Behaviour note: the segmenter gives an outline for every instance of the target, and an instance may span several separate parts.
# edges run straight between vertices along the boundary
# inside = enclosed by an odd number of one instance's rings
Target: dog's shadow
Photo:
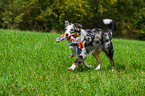
[[[118,71],[125,70],[126,66],[124,65],[116,64],[116,70]]]
[[[77,70],[75,71],[82,72],[86,72],[95,70],[95,67],[91,68],[86,68],[85,66],[81,65],[77,68]],[[126,66],[124,65],[116,64],[115,70],[119,72],[123,70],[125,70]],[[111,66],[108,66],[104,69],[100,69],[103,70],[107,70],[112,69]]]
[[[79,72],[86,72],[94,70],[94,66],[93,68],[86,68],[85,66],[81,65],[77,68],[78,73]]]
[[[115,66],[115,70],[119,72],[125,70],[126,66],[125,65],[117,64],[116,62]],[[108,66],[107,65],[106,70],[111,68],[112,70],[111,66],[112,65]]]

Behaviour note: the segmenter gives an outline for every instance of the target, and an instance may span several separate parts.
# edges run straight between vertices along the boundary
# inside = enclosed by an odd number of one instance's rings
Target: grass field
[[[71,59],[69,58],[70,54],[70,49],[65,40],[62,42],[57,43],[55,40],[60,34],[48,33],[37,33],[26,31],[6,30],[0,29],[0,95],[28,95],[28,96],[32,95],[51,96],[55,95],[62,96],[66,95],[67,96],[110,96],[127,96],[125,95],[134,96],[145,96],[145,41],[128,40],[118,39],[112,39],[115,48],[114,59],[116,67],[116,71],[112,72],[110,63],[107,57],[102,52],[100,55],[102,62],[101,70],[97,71],[93,69],[88,69],[83,66],[83,64],[73,72],[66,69],[71,66],[71,65],[76,58]],[[88,56],[87,63],[96,67],[97,63],[93,56]]]

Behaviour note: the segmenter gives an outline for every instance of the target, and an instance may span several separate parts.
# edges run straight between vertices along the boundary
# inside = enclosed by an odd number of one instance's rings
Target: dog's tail
[[[103,23],[108,26],[108,32],[112,35],[112,33],[115,34],[116,26],[113,20],[111,19],[103,19]],[[112,37],[113,36],[111,36],[111,37]]]
[[[111,31],[115,31],[116,29],[116,27],[114,21],[111,19],[103,19],[104,24],[107,25],[108,25],[108,32],[110,30]]]

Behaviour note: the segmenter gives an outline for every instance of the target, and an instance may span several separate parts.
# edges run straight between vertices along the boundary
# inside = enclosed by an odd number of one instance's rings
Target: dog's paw
[[[101,69],[95,68],[95,70],[99,71]]]
[[[70,71],[74,71],[75,68],[77,67],[79,67],[74,64],[72,64],[72,66],[67,69]]]
[[[74,69],[70,67],[67,69],[70,71],[74,71]]]
[[[112,72],[115,72],[117,70],[113,69],[112,68]]]
[[[94,69],[96,70],[100,70],[101,64],[100,64]]]

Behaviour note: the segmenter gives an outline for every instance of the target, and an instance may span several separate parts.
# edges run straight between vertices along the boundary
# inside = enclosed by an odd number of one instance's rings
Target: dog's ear
[[[78,29],[82,28],[82,25],[77,23],[73,24],[76,26],[74,27],[80,28]]]
[[[66,28],[69,24],[69,21],[67,19],[65,22],[65,26]]]
[[[82,27],[82,25],[77,23],[75,23],[74,26],[76,27],[75,31],[79,32]]]

